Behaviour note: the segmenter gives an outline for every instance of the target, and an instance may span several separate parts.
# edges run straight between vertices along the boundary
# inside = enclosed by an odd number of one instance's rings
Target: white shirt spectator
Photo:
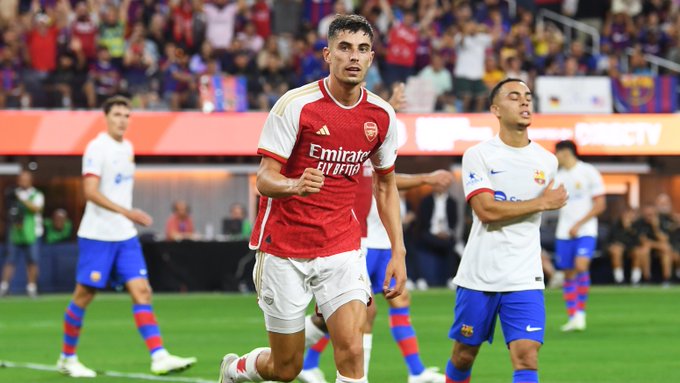
[[[232,3],[228,4],[221,9],[213,4],[209,3],[204,5],[204,11],[206,18],[206,37],[214,49],[225,49],[229,48],[234,37],[235,22],[238,11],[238,3]]]
[[[476,33],[478,34],[463,36],[459,34],[455,37],[456,49],[458,57],[454,72],[455,78],[463,78],[473,80],[482,80],[484,73],[484,65],[486,49],[490,47],[492,43],[492,39],[490,35],[485,33]]]

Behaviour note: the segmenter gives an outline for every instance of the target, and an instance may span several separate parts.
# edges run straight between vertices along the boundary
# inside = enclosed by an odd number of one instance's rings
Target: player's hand
[[[388,101],[391,106],[398,112],[402,110],[406,106],[407,102],[405,92],[405,84],[402,82],[398,82],[393,85],[392,91],[392,95]]]
[[[406,280],[406,269],[403,255],[402,257],[392,257],[387,265],[385,279],[383,283],[383,292],[386,299],[393,299],[401,295],[404,291]],[[393,278],[395,281],[395,286],[390,289],[390,283]]]
[[[577,223],[570,228],[569,233],[570,238],[577,238],[578,234],[578,232],[580,229],[581,225]]]
[[[554,179],[549,182],[549,183],[542,193],[541,197],[539,197],[543,199],[544,206],[544,210],[556,210],[561,208],[567,204],[568,194],[563,184],[556,188],[553,188],[554,184]]]
[[[295,186],[296,194],[302,196],[306,196],[312,194],[319,193],[324,183],[325,176],[322,171],[314,168],[306,168],[303,173],[298,180]]]
[[[125,214],[126,217],[135,223],[144,226],[150,226],[153,222],[152,217],[145,212],[139,209],[132,209]]]
[[[426,184],[433,186],[439,186],[444,187],[449,185],[454,181],[454,177],[453,172],[441,169],[432,172],[428,174],[425,180]]]

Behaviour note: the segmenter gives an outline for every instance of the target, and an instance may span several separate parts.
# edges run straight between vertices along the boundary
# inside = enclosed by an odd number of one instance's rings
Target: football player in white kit
[[[466,198],[473,211],[473,225],[454,282],[457,286],[454,322],[449,335],[455,342],[446,370],[447,383],[465,383],[470,381],[471,370],[482,342],[492,342],[496,318],[498,314],[513,367],[513,383],[538,383],[538,351],[543,342],[545,324],[544,285],[541,263],[540,227],[542,211],[558,209],[565,205],[568,196],[564,186],[554,187],[554,180],[557,170],[557,161],[554,155],[529,139],[527,129],[531,122],[532,106],[532,94],[528,86],[519,79],[508,78],[498,83],[490,93],[490,111],[499,119],[500,129],[498,136],[474,146],[465,152],[462,161],[463,186]]]
[[[56,366],[60,372],[71,377],[96,377],[96,372],[79,362],[76,352],[86,309],[95,297],[97,290],[112,284],[125,286],[133,302],[132,311],[137,328],[149,351],[151,358],[151,372],[160,375],[185,369],[196,363],[196,357],[184,358],[169,354],[165,348],[151,303],[152,292],[148,280],[147,270],[134,223],[149,227],[153,219],[143,211],[132,207],[133,184],[135,168],[133,146],[123,137],[128,127],[130,112],[130,100],[121,96],[114,96],[105,101],[103,107],[108,130],[101,133],[88,144],[83,157],[83,187],[87,203],[78,233],[79,257],[75,288],[72,299],[65,311],[62,352]]]
[[[580,160],[577,156],[577,146],[573,141],[567,140],[556,143],[555,154],[558,160],[559,168],[556,181],[564,185],[569,195],[567,206],[560,210],[556,232],[555,255],[557,268],[565,272],[565,278],[563,288],[563,294],[569,318],[568,322],[561,327],[562,331],[583,331],[586,327],[586,319],[585,310],[590,284],[589,265],[597,243],[598,224],[597,217],[606,209],[605,190],[602,177],[595,167]]]

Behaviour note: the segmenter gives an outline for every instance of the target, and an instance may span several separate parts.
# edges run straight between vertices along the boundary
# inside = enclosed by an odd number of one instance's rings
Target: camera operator
[[[15,263],[18,255],[22,254],[26,257],[27,281],[27,294],[32,297],[37,297],[38,260],[39,256],[39,240],[43,233],[42,217],[41,213],[44,207],[44,194],[32,186],[32,174],[27,171],[22,171],[17,178],[18,187],[8,195],[9,208],[8,212],[10,223],[8,253],[5,263],[0,284],[0,296],[6,295],[9,290],[9,285],[15,271]]]

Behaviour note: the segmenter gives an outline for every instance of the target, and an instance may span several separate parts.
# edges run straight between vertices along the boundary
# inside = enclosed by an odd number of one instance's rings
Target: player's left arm
[[[387,299],[395,298],[403,293],[406,280],[406,275],[405,258],[406,252],[403,240],[403,235],[400,214],[400,200],[397,188],[395,173],[392,171],[388,173],[375,173],[374,180],[374,194],[379,215],[389,237],[392,249],[392,255],[387,267],[383,290]],[[396,282],[394,289],[389,289],[390,282],[393,277]]]

